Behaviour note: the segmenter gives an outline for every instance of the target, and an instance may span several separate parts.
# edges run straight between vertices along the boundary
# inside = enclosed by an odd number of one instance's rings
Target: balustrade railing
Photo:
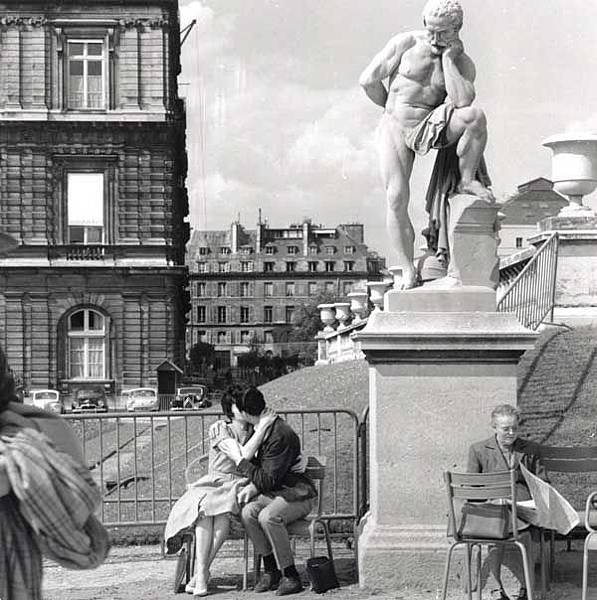
[[[554,233],[546,240],[529,261],[498,302],[497,312],[514,312],[520,321],[525,327],[536,330],[549,314],[552,321],[555,301],[558,249],[558,234]]]

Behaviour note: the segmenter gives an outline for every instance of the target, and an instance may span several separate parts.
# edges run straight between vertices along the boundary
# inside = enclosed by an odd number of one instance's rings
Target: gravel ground
[[[84,572],[68,571],[49,562],[44,567],[44,600],[165,600],[174,599],[183,600],[189,596],[173,593],[172,585],[176,561],[172,559],[163,559],[158,546],[114,547],[108,561],[97,570]],[[355,572],[352,552],[338,545],[335,549],[335,563],[342,588],[325,593],[325,597],[340,600],[362,600],[373,597],[379,600],[436,600],[441,597],[437,582],[428,589],[403,589],[387,592],[360,589],[355,582]],[[273,599],[273,594],[259,594],[241,590],[242,574],[242,562],[240,548],[235,542],[228,542],[213,566],[211,593],[215,598],[235,600],[262,600]],[[582,552],[577,548],[572,552],[558,551],[556,579],[547,595],[547,600],[573,600],[580,599]],[[312,600],[323,597],[305,589],[297,598]],[[297,552],[297,564],[304,564],[307,549],[299,545]],[[456,588],[449,595],[449,600],[465,600],[466,595]],[[512,580],[506,579],[507,590],[513,592],[516,588]],[[488,600],[493,597],[489,589],[484,589],[483,598]],[[597,587],[597,577],[589,583]],[[588,598],[597,599],[597,592]]]

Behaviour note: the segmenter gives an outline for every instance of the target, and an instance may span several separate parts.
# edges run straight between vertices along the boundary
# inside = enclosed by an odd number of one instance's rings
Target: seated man
[[[250,483],[238,493],[239,504],[243,507],[241,511],[241,520],[258,553],[263,557],[264,571],[255,588],[256,593],[276,589],[276,595],[286,595],[299,592],[303,589],[294,561],[287,529],[287,525],[308,515],[314,506],[317,493],[312,483],[299,467],[302,459],[299,437],[282,418],[277,418],[272,425],[269,435],[265,436],[256,456],[250,461],[243,459],[237,460],[237,469],[241,474],[250,479]],[[251,387],[237,402],[237,406],[245,420],[256,425],[266,406],[263,395],[257,388]]]

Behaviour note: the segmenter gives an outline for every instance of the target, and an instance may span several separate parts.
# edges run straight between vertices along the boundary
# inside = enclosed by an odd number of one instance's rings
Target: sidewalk
[[[158,546],[114,547],[107,562],[95,571],[68,571],[50,562],[44,564],[44,600],[184,600],[190,596],[173,593],[173,580],[176,563],[175,559],[163,559]],[[339,545],[334,548],[336,568],[342,588],[326,593],[325,597],[337,600],[363,600],[374,597],[378,600],[436,600],[441,597],[440,581],[432,581],[427,589],[404,589],[384,593],[374,590],[361,590],[356,582],[352,552]],[[213,567],[211,593],[215,600],[273,600],[274,594],[256,594],[251,591],[244,592],[240,589],[242,580],[242,562],[240,548],[234,541],[230,541],[224,547]],[[580,588],[582,561],[582,547],[578,544],[572,552],[565,552],[559,546],[556,561],[556,579],[547,595],[547,600],[580,600],[581,594]],[[307,555],[307,547],[297,547],[297,565],[303,565]],[[307,590],[293,597],[312,600],[324,597]],[[449,600],[466,600],[466,595],[454,587],[449,595]],[[506,577],[505,582],[508,592],[514,595],[516,588]],[[591,569],[595,576],[590,578],[589,585],[597,586],[597,569]],[[588,599],[597,600],[597,587],[592,587]],[[491,599],[490,589],[484,589],[483,600]]]

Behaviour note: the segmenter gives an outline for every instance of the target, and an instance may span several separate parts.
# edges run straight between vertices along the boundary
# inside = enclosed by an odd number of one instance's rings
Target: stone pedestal
[[[403,292],[390,292],[386,297],[386,311],[373,312],[364,330],[356,335],[370,366],[370,511],[361,526],[359,541],[359,579],[362,586],[390,590],[407,586],[439,587],[446,550],[447,503],[443,477],[444,470],[465,467],[467,449],[471,443],[490,435],[489,418],[493,407],[505,403],[516,404],[517,384],[516,368],[521,355],[534,344],[535,334],[522,327],[513,315],[495,312],[495,292],[485,287],[463,287],[448,290],[420,288]]]
[[[597,216],[594,214],[578,213],[571,215],[560,215],[544,219],[538,223],[539,233],[528,240],[533,244],[539,245],[556,231],[559,238],[557,264],[555,303],[553,321],[560,323],[565,323],[571,326],[593,325],[597,324]]]

